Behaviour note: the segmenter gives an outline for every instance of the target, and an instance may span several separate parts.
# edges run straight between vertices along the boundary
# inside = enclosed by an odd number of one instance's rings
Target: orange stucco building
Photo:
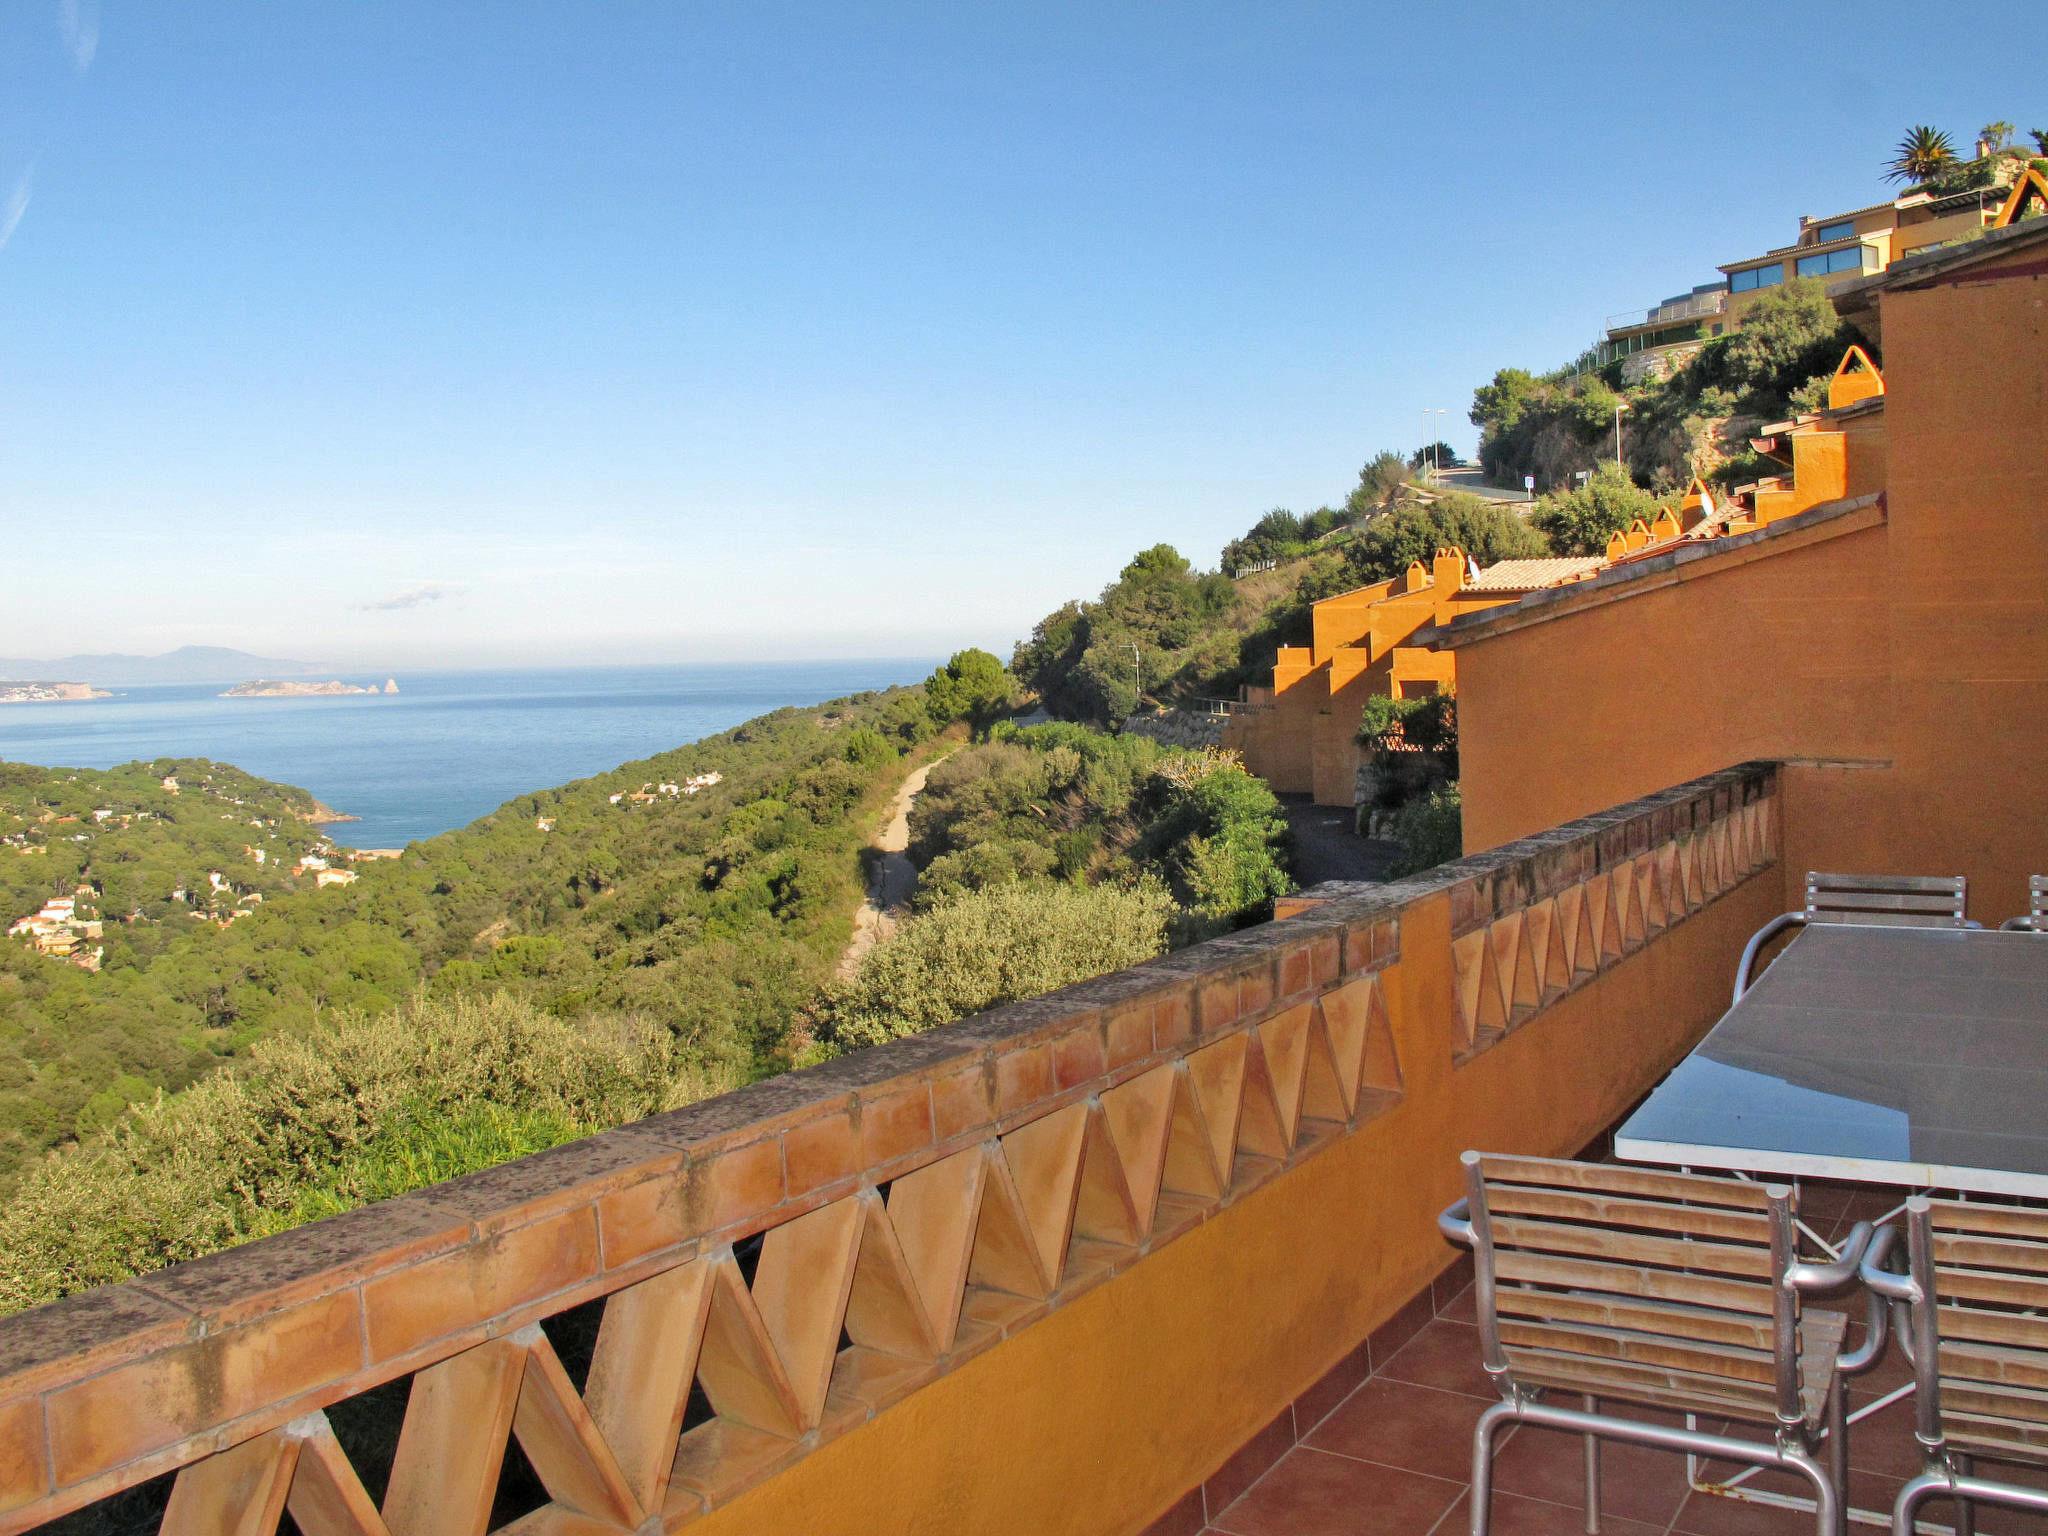
[[[1312,607],[1312,645],[1280,648],[1270,685],[1246,689],[1246,706],[1229,719],[1224,743],[1242,752],[1249,766],[1281,793],[1309,793],[1318,804],[1351,806],[1360,757],[1357,739],[1366,698],[1376,694],[1404,700],[1449,690],[1453,683],[1452,658],[1446,653],[1407,643],[1417,631],[1508,602],[1522,594],[1596,569],[1600,560],[1550,559],[1505,561],[1481,571],[1461,549],[1438,550],[1428,568],[1415,561],[1401,576],[1323,600]]]
[[[1752,444],[1786,471],[1719,500],[1696,478],[1676,506],[1612,535],[1602,556],[1509,560],[1481,570],[1460,549],[1439,550],[1428,568],[1417,561],[1400,577],[1321,600],[1312,607],[1312,645],[1280,648],[1270,685],[1245,689],[1244,705],[1228,721],[1224,743],[1242,752],[1248,765],[1282,793],[1310,793],[1317,804],[1352,806],[1362,751],[1357,741],[1365,702],[1373,694],[1405,699],[1455,689],[1453,651],[1415,638],[1455,621],[1514,603],[1527,594],[1574,587],[1617,567],[1632,567],[1672,551],[1748,534],[1823,504],[1876,493],[1884,479],[1884,377],[1863,347],[1851,347],[1831,383],[1828,408],[1768,427]]]
[[[2024,908],[2025,876],[2048,867],[2048,455],[2048,223],[2034,220],[1920,256],[1835,291],[1837,307],[1883,355],[1883,372],[1846,364],[1829,411],[1771,429],[1761,444],[1790,474],[1757,487],[1755,512],[1710,542],[1674,541],[1633,553],[1590,580],[1451,621],[1415,639],[1453,654],[1458,672],[1466,850],[1474,853],[1743,757],[1785,760],[1791,867],[1969,875],[1972,915],[1992,922]]]

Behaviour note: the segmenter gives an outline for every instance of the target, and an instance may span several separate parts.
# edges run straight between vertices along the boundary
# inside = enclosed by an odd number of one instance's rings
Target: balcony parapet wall
[[[706,1514],[1150,1256],[1402,1103],[1406,1080],[1388,1018],[1386,973],[1405,962],[1449,970],[1452,1014],[1427,1030],[1451,1062],[1468,1062],[1776,860],[1776,766],[1749,763],[1396,883],[1321,887],[1283,904],[1284,920],[375,1206],[0,1321],[0,1536],[176,1471],[164,1531],[271,1532],[287,1507],[302,1530],[373,1535],[484,1530],[512,1438],[554,1502],[516,1522],[522,1531],[674,1528]],[[372,1501],[323,1409],[409,1375],[412,1389],[381,1509]],[[593,1301],[604,1317],[581,1389],[542,1323]],[[1443,899],[1450,907],[1449,955],[1402,956],[1402,914]]]

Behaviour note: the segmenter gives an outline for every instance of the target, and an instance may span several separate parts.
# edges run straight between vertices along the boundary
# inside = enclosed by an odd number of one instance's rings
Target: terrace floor
[[[1292,1444],[1246,1485],[1250,1469],[1227,1467],[1153,1530],[1200,1536],[1459,1536],[1468,1529],[1470,1434],[1480,1413],[1497,1397],[1482,1371],[1470,1290],[1445,1286],[1375,1338],[1368,1376],[1317,1420],[1295,1424]],[[1813,1536],[1813,1516],[1691,1489],[1682,1455],[1609,1442],[1603,1449],[1604,1536]],[[1577,1436],[1518,1426],[1505,1433],[1496,1460],[1493,1531],[1499,1536],[1578,1536],[1584,1529],[1583,1451]],[[1852,1503],[1859,1509],[1888,1511],[1899,1486],[1921,1466],[1907,1397],[1851,1429]],[[1814,1183],[1803,1192],[1802,1215],[1822,1236],[1839,1236],[1857,1219],[1881,1216],[1897,1202],[1895,1192]],[[1984,1507],[1977,1514],[1981,1536],[2048,1536],[2048,1518]],[[1881,1366],[1852,1384],[1852,1406],[1868,1403],[1911,1379],[1896,1346]],[[1939,1500],[1926,1505],[1922,1531],[1948,1530],[1951,1506]],[[1773,1474],[1751,1484],[1798,1492],[1792,1478]],[[1764,1436],[1756,1427],[1737,1427],[1731,1432]]]

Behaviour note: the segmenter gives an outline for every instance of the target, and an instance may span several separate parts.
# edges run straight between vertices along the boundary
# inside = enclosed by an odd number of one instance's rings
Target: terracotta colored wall
[[[1088,1536],[1137,1531],[1199,1481],[1452,1259],[1434,1218],[1456,1195],[1456,1154],[1472,1145],[1572,1155],[1672,1066],[1722,1011],[1731,967],[1747,935],[1779,907],[1777,871],[1770,868],[1460,1067],[1451,1064],[1450,902],[1439,897],[1407,911],[1400,929],[1403,961],[1389,973],[1390,1012],[1407,1087],[1403,1105],[1079,1301],[1043,1320],[692,1527],[712,1536],[800,1530],[810,1536],[957,1536]]]
[[[1743,758],[1883,758],[1890,754],[1891,691],[1881,590],[1885,531],[1879,526],[1752,559],[1457,649],[1465,846],[1474,853]]]
[[[1797,769],[1787,774],[1787,875],[1812,867],[1968,875],[1972,916],[1991,923],[2024,909],[2025,875],[2048,870],[2048,454],[2048,277],[1970,281],[1967,269],[1939,287],[1884,295],[1886,524],[1458,648],[1466,846],[1476,851],[1741,757],[1880,759],[1885,769]]]

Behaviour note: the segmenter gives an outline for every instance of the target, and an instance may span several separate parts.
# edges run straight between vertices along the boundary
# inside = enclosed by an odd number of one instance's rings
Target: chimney
[[[1992,151],[1991,141],[1987,138],[1980,136],[1975,142],[1975,158],[1980,160],[1988,156]]]

